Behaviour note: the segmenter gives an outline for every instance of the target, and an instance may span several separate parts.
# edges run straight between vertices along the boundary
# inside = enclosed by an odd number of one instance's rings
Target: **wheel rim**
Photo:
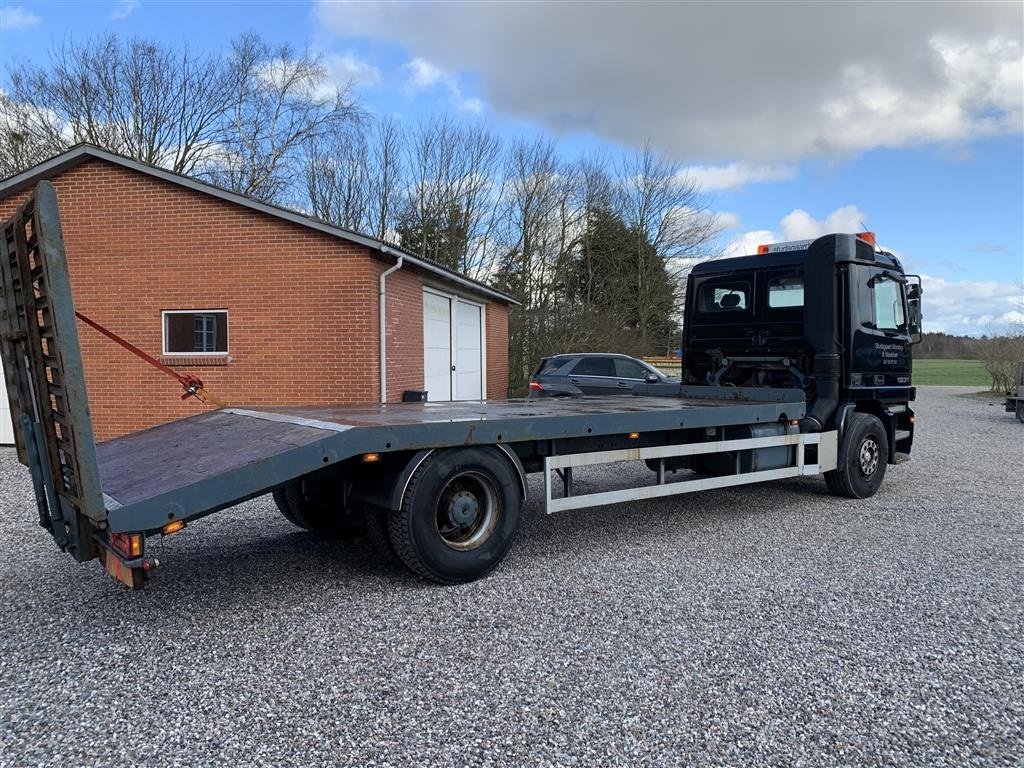
[[[475,549],[488,540],[495,529],[500,512],[499,497],[494,483],[480,472],[466,471],[453,476],[444,487],[439,495],[435,513],[435,523],[438,534],[447,546],[460,551]]]
[[[878,467],[880,458],[880,447],[878,442],[875,437],[869,435],[861,442],[859,453],[859,462],[861,474],[865,477],[869,477],[874,474]]]

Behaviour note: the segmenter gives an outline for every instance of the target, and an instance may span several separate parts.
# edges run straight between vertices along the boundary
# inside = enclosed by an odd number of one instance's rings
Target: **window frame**
[[[578,364],[571,369],[572,374],[578,376],[585,376],[594,378],[609,379],[614,379],[619,378],[615,372],[614,357],[607,355],[590,355],[586,356],[580,356]],[[598,360],[604,360],[610,363],[612,374],[604,374],[584,372],[578,372],[576,369],[582,366],[585,370],[585,363]]]
[[[869,296],[869,304],[871,311],[871,329],[887,335],[909,335],[908,314],[907,310],[905,284],[895,276],[880,270],[871,276],[866,283]],[[896,288],[899,310],[902,317],[902,323],[894,328],[879,326],[877,285],[883,282],[892,283]]]
[[[214,309],[210,308],[203,309],[161,310],[162,357],[207,357],[212,358],[229,356],[230,346],[230,323],[229,310],[225,308]],[[203,352],[196,351],[182,352],[168,351],[168,315],[202,315],[224,314],[225,323],[225,351]]]
[[[714,275],[700,281],[695,287],[697,293],[695,300],[697,314],[705,317],[734,316],[752,315],[755,302],[756,281],[747,275],[740,276]],[[703,299],[704,291],[709,289],[713,291],[717,288],[728,288],[734,291],[737,286],[743,286],[746,305],[742,307],[733,308],[705,309]]]
[[[646,366],[642,361],[629,357],[612,357],[613,367],[616,372],[615,378],[626,379],[634,381],[646,381],[646,377],[654,372]],[[617,373],[617,364],[618,361],[628,364],[635,365],[644,373],[639,377],[627,376]]]
[[[767,310],[772,313],[785,312],[803,312],[806,305],[806,287],[802,270],[778,270],[764,275],[765,296],[764,305]],[[795,278],[800,281],[801,302],[797,304],[775,306],[771,304],[772,290],[773,283]]]

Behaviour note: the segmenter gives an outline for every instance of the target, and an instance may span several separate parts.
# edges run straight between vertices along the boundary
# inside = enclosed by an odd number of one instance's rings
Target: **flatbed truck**
[[[40,525],[80,563],[98,558],[109,573],[130,588],[141,588],[158,564],[146,544],[152,537],[172,534],[195,520],[270,492],[282,514],[294,524],[322,537],[366,536],[418,575],[442,584],[470,581],[493,571],[512,546],[526,497],[528,473],[543,473],[546,513],[801,476],[823,475],[833,493],[856,499],[874,495],[890,465],[909,457],[914,436],[910,351],[920,328],[920,284],[866,235],[835,234],[750,256],[709,262],[692,270],[687,285],[683,384],[643,385],[633,396],[557,399],[287,407],[223,407],[97,444],[94,439],[56,194],[45,180],[4,224],[0,270],[0,343],[20,460],[30,471]],[[573,485],[573,469],[623,461],[644,462],[653,472],[649,484],[578,494]]]
[[[1024,423],[1024,360],[1017,365],[1014,386],[1008,394],[1004,404],[1006,411],[1015,414],[1019,422]]]

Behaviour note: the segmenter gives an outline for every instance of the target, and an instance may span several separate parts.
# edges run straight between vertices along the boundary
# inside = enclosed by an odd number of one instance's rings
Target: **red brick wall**
[[[423,286],[418,274],[404,267],[387,278],[387,298],[386,302],[387,324],[387,388],[389,401],[400,401],[404,390],[422,390],[424,386],[423,333]],[[388,264],[381,264],[377,273],[388,268]]]
[[[508,306],[503,304],[487,303],[486,308],[487,391],[486,396],[490,399],[503,399],[508,397],[509,382],[508,359],[509,338],[508,333]]]
[[[186,365],[178,369],[201,377],[210,391],[232,406],[376,402],[379,398],[378,275],[390,264],[374,257],[368,248],[101,160],[90,160],[55,177],[77,309],[156,356],[162,352],[161,309],[229,309],[229,362],[225,365]],[[101,440],[196,413],[204,407],[195,400],[180,401],[178,384],[81,324],[79,328],[96,436]],[[388,392],[390,400],[399,400],[403,390],[423,387],[422,284],[416,272],[406,268],[388,278]],[[507,314],[505,306],[487,306],[489,396],[504,396],[507,380]],[[10,216],[22,196],[0,202],[0,217]]]

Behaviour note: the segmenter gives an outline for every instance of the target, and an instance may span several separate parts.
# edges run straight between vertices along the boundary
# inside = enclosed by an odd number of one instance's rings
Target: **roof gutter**
[[[387,402],[387,357],[386,334],[386,281],[388,276],[402,268],[405,259],[404,255],[398,255],[396,263],[381,274],[379,278],[379,339],[380,385],[380,402],[383,404]],[[388,254],[390,250],[385,246],[380,249],[383,254]]]

